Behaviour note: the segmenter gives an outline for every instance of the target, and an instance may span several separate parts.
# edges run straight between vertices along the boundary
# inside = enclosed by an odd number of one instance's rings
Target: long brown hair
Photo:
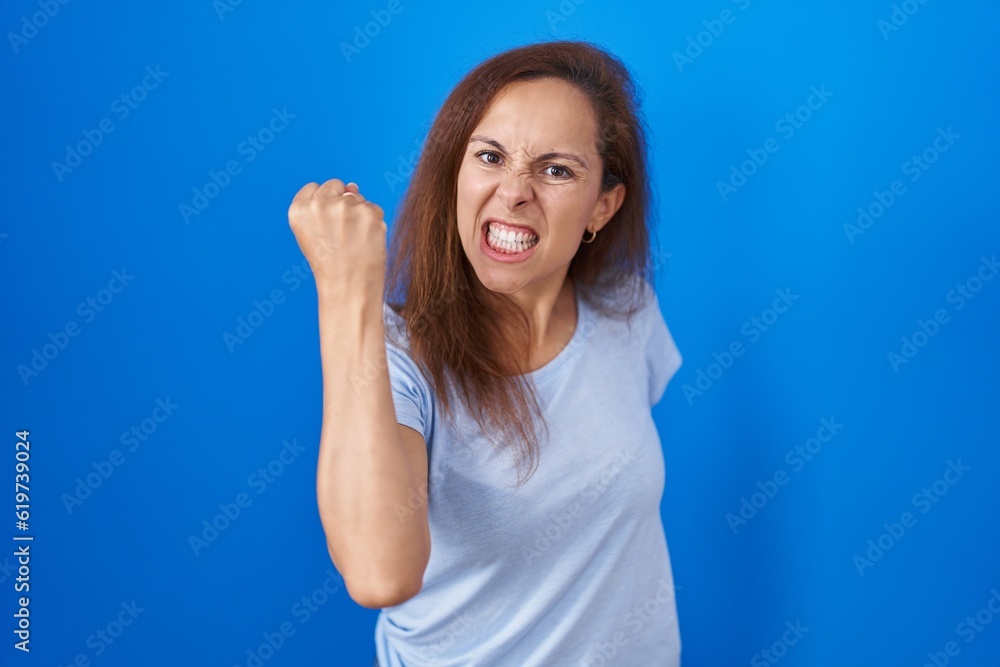
[[[652,206],[646,166],[646,125],[639,108],[639,92],[626,66],[616,57],[589,42],[555,41],[527,45],[501,53],[478,65],[460,81],[443,104],[424,143],[422,153],[393,224],[387,268],[387,304],[405,320],[410,354],[429,380],[446,416],[453,417],[453,403],[460,397],[494,448],[510,447],[515,453],[519,485],[534,473],[539,453],[536,425],[546,427],[533,385],[518,373],[530,346],[530,319],[508,296],[483,289],[462,248],[456,217],[458,172],[469,138],[499,91],[512,82],[554,77],[575,85],[591,100],[598,122],[597,148],[604,165],[602,192],[622,182],[627,190],[622,205],[592,243],[581,245],[569,266],[567,276],[586,303],[600,314],[630,322],[641,304],[644,281],[652,283],[650,237],[656,226],[648,223]],[[530,474],[522,479],[524,461],[530,462]],[[502,331],[505,344],[493,344]]]

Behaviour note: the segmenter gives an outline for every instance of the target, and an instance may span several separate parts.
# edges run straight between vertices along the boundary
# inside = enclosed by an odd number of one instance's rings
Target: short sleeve
[[[658,298],[654,292],[647,319],[649,329],[645,351],[649,374],[649,389],[650,407],[655,406],[661,399],[670,380],[681,366],[683,360],[666,323],[660,308]]]
[[[414,429],[422,434],[426,443],[430,443],[433,435],[433,398],[429,385],[415,363],[406,351],[387,341],[386,346],[387,364],[389,373],[392,396],[398,423]]]

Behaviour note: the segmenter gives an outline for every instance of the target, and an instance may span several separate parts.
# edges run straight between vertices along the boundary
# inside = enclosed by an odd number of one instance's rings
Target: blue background
[[[986,605],[1000,588],[997,454],[1000,282],[982,262],[1000,254],[997,198],[998,8],[995,3],[910,2],[892,25],[892,2],[803,3],[716,0],[679,3],[517,2],[489,5],[401,2],[395,15],[382,3],[243,3],[226,10],[208,0],[180,5],[71,2],[27,29],[40,4],[18,0],[2,8],[4,196],[0,201],[0,271],[3,283],[2,400],[4,517],[0,569],[3,665],[70,665],[81,653],[95,665],[245,665],[270,632],[294,628],[265,665],[369,665],[376,613],[352,602],[329,561],[315,502],[315,464],[322,411],[315,285],[286,221],[290,199],[306,181],[352,180],[393,219],[421,142],[446,95],[470,68],[492,54],[528,42],[562,38],[594,40],[626,61],[644,90],[659,239],[656,280],[661,305],[685,361],[654,413],[664,444],[668,478],[661,508],[674,566],[685,665],[771,664],[758,652],[775,649],[782,665],[921,665],[955,641],[954,665],[995,665],[1000,651],[1000,621]],[[31,654],[14,651],[14,431],[31,430]],[[860,235],[844,230],[898,178],[905,190]],[[909,360],[894,367],[889,358],[941,308],[947,318]],[[53,168],[104,119],[114,127],[70,172]],[[731,193],[718,187],[771,137],[778,147]],[[282,302],[238,343],[224,337],[276,290]],[[195,216],[181,213],[231,160],[237,170]],[[843,426],[802,465],[788,452],[807,445],[826,418]],[[162,73],[124,118],[121,98],[159,66]],[[343,50],[374,16],[392,18],[354,54]],[[271,124],[275,108],[287,116],[259,151],[243,143]],[[979,272],[990,277],[959,309],[955,293]],[[96,637],[121,615],[131,622],[111,644]],[[781,647],[786,621],[809,629],[794,645]],[[777,289],[799,297],[772,320]],[[190,543],[213,519],[222,529],[198,548]],[[906,512],[914,518],[898,539],[884,532]],[[926,149],[933,163],[917,173],[905,164]],[[983,609],[980,630],[962,632],[960,624]],[[801,121],[791,134],[777,123],[797,110]],[[939,154],[933,141],[950,127],[954,140]],[[220,510],[240,498],[246,504],[231,521]],[[145,441],[122,440],[123,433],[146,425]],[[158,423],[157,399],[179,406]],[[870,540],[889,548],[865,565]],[[832,94],[806,108],[813,85]],[[950,460],[969,470],[944,482]],[[719,364],[735,341],[744,353]],[[115,270],[135,276],[122,289]],[[59,337],[74,322],[78,336]]]

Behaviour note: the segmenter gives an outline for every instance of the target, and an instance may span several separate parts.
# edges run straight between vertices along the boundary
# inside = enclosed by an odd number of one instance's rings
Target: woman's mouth
[[[489,221],[483,228],[481,244],[486,254],[500,261],[519,261],[527,258],[538,244],[540,239],[537,235],[529,231],[494,221]]]

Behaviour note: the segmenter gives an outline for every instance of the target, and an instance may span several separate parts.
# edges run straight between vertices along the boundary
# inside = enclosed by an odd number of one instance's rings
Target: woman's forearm
[[[330,554],[354,600],[371,608],[395,605],[419,592],[430,551],[426,507],[424,503],[404,521],[398,520],[399,507],[406,507],[412,489],[419,489],[427,481],[417,479],[402,442],[393,403],[386,357],[381,290],[365,288],[347,295],[347,285],[337,290],[322,290],[319,294],[319,321],[323,384],[323,417],[317,475],[317,500]]]

